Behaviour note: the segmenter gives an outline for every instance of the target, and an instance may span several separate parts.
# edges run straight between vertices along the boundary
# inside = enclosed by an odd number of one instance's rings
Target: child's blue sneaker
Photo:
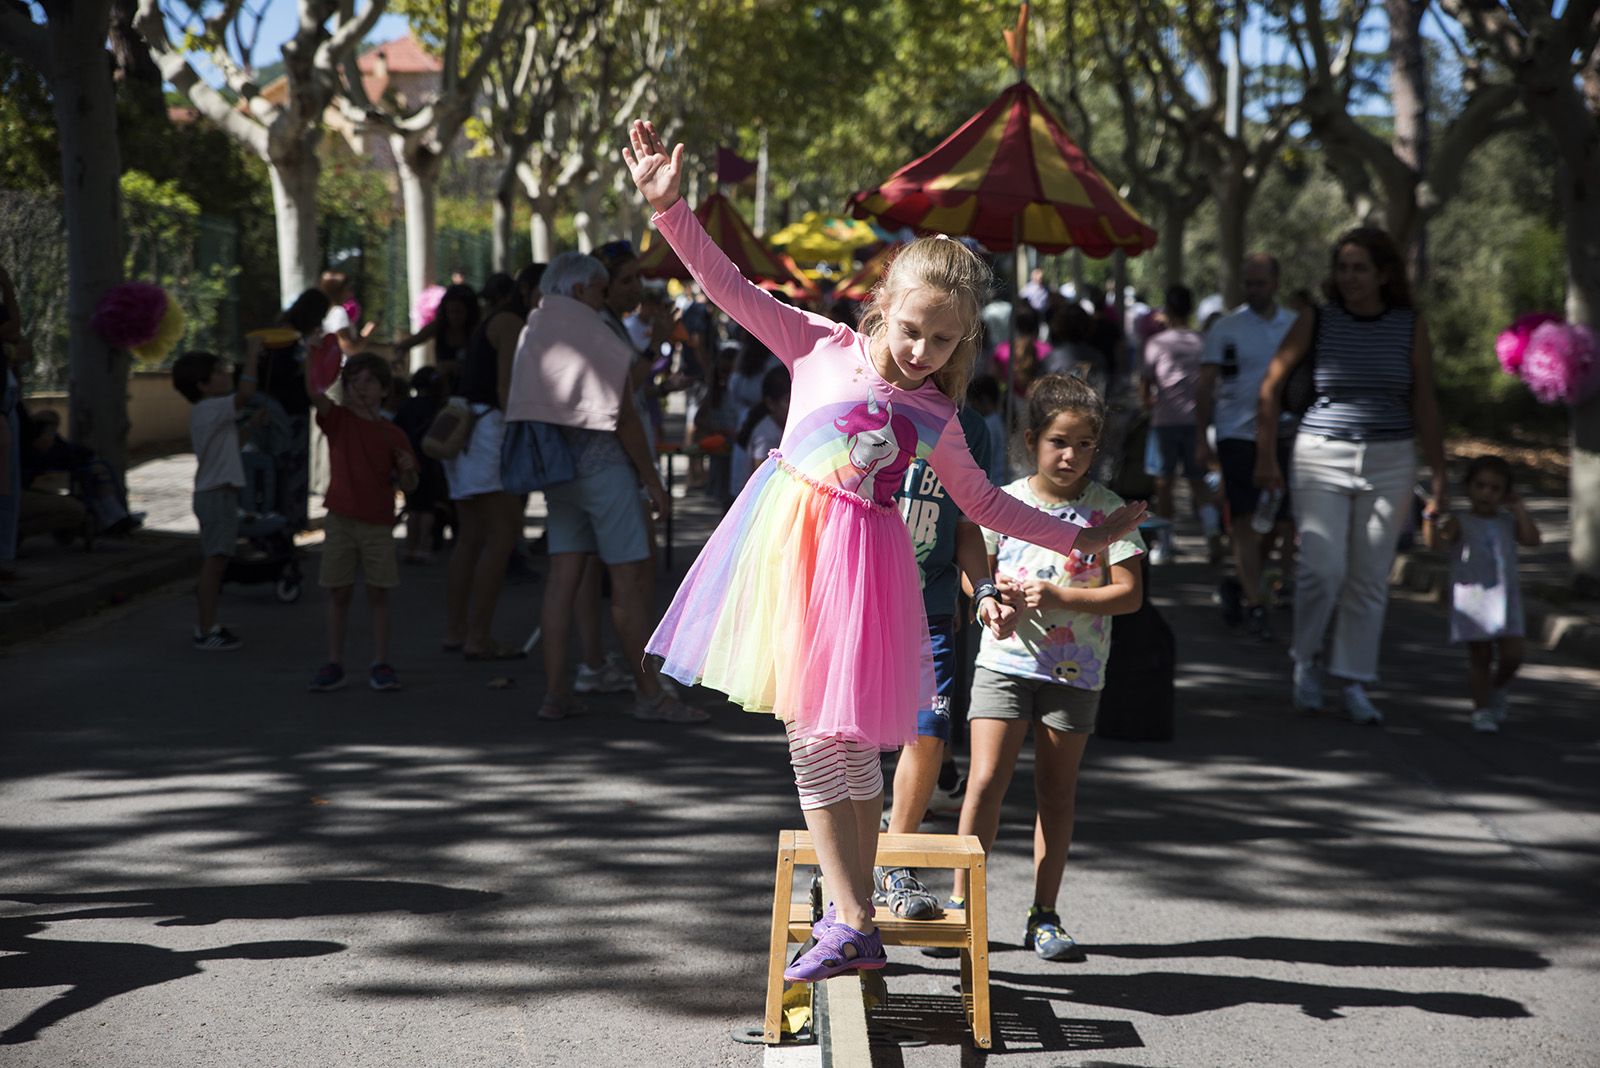
[[[1033,949],[1043,960],[1080,962],[1086,959],[1084,952],[1063,929],[1059,916],[1055,911],[1033,906],[1029,912],[1023,947]]]
[[[402,686],[394,669],[388,663],[377,663],[371,668],[370,679],[370,685],[373,690],[381,692],[401,690]]]
[[[314,692],[329,692],[343,688],[347,682],[344,670],[338,663],[330,662],[322,666],[314,676],[308,690]]]

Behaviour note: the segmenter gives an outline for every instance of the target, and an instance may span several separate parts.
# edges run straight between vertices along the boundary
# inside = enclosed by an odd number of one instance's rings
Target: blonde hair
[[[937,389],[959,405],[963,401],[977,358],[981,329],[980,312],[992,288],[992,273],[988,265],[962,242],[940,237],[924,237],[910,243],[892,261],[874,292],[870,306],[861,320],[860,329],[874,344],[885,339],[889,312],[912,289],[932,289],[943,293],[965,322],[965,332],[948,362],[932,376]]]

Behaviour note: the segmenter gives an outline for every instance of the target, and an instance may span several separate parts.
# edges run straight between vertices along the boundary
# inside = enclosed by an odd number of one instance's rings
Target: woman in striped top
[[[1416,475],[1416,444],[1432,473],[1432,511],[1443,513],[1446,492],[1443,448],[1433,381],[1431,344],[1424,319],[1414,307],[1404,264],[1392,238],[1380,229],[1361,227],[1345,233],[1334,245],[1331,276],[1325,284],[1326,304],[1300,316],[1282,343],[1260,388],[1256,482],[1263,488],[1281,490],[1286,482],[1274,449],[1284,385],[1291,371],[1309,356],[1314,358],[1315,399],[1301,422],[1292,457],[1291,481],[1299,538],[1293,647],[1295,706],[1304,712],[1321,711],[1323,700],[1320,667],[1342,683],[1345,710],[1357,723],[1380,724],[1383,718],[1363,688],[1375,679],[1390,571]]]

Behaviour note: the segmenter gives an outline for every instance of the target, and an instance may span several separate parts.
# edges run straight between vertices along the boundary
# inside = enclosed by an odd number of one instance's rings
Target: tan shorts
[[[1093,733],[1096,724],[1101,692],[1045,680],[1016,677],[977,666],[974,673],[968,719],[1037,719],[1055,730],[1072,733]]]
[[[400,583],[393,531],[390,526],[363,522],[330,512],[325,518],[324,539],[319,585],[324,588],[339,588],[354,585],[359,570],[369,588],[394,588]]]

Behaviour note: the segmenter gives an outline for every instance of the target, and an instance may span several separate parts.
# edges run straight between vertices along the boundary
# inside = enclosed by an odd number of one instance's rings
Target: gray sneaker
[[[1488,709],[1492,714],[1497,726],[1502,725],[1506,722],[1509,712],[1509,696],[1505,687],[1491,690]]]
[[[913,869],[906,867],[885,868],[879,867],[874,869],[874,901],[886,904],[894,916],[904,919],[917,920],[936,919],[941,912],[937,899],[919,880]]]
[[[1500,728],[1500,722],[1491,706],[1476,709],[1472,712],[1470,721],[1472,729],[1479,733],[1497,733]]]
[[[608,661],[597,670],[580,663],[577,670],[573,688],[576,693],[599,694],[630,692],[635,688],[631,674]]]
[[[1375,706],[1359,683],[1352,683],[1345,687],[1343,693],[1345,709],[1352,721],[1359,725],[1381,726],[1385,720],[1382,712]]]
[[[1293,703],[1296,710],[1305,714],[1320,713],[1323,709],[1324,697],[1320,675],[1315,666],[1296,662],[1293,671]]]

